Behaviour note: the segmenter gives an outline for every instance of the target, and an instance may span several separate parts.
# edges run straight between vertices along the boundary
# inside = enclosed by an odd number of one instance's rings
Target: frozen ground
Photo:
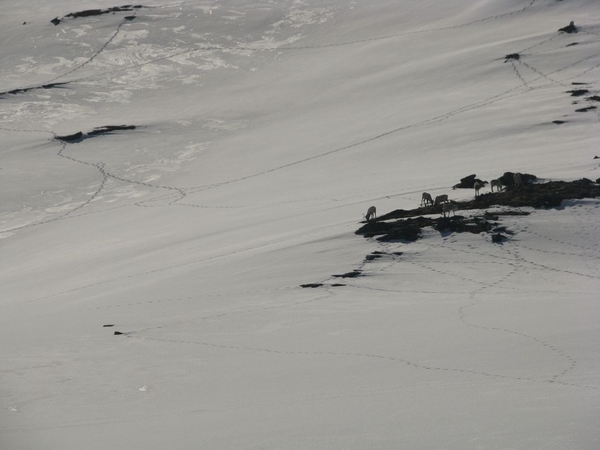
[[[64,17],[71,12],[119,6],[107,1],[5,1],[0,16],[0,307],[0,446],[1,450],[161,449],[596,449],[600,447],[600,325],[600,221],[600,199],[573,201],[556,210],[534,210],[530,216],[501,218],[514,235],[502,245],[493,245],[487,235],[441,235],[430,229],[418,243],[379,243],[353,234],[370,204],[380,212],[417,206],[424,190],[458,199],[470,198],[474,192],[449,188],[471,172],[489,180],[507,171],[529,172],[543,179],[599,179],[598,109],[576,112],[594,105],[600,79],[600,4],[591,0],[418,1],[178,1],[87,17]],[[93,128],[124,124],[137,128],[91,137]],[[53,138],[82,131],[83,139],[67,142]],[[577,34],[557,32],[572,21],[580,28]],[[359,278],[333,277],[360,268]],[[364,261],[374,250],[386,253],[381,259]],[[573,89],[588,89],[587,95],[572,97]],[[301,288],[305,283],[324,283],[320,288]]]

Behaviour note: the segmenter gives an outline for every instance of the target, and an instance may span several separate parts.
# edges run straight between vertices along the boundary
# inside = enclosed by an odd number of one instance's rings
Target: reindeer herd
[[[443,217],[449,217],[451,212],[454,216],[457,209],[458,211],[458,205],[454,202],[448,199],[448,195],[445,194],[436,196],[434,200],[430,193],[423,192],[420,206],[423,207],[441,205]],[[484,188],[486,184],[490,184],[491,192],[494,192],[494,188],[496,188],[496,192],[500,192],[504,190],[503,181],[500,178],[491,180],[491,182],[476,180],[474,184],[475,196],[477,198],[480,194],[480,190]],[[523,185],[522,177],[521,173],[515,173],[513,179],[514,184],[514,189],[520,189]],[[367,222],[376,218],[376,206],[370,206],[365,216],[364,216]]]

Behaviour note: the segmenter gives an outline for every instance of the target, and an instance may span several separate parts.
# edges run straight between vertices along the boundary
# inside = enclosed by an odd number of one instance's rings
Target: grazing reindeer
[[[455,211],[458,209],[458,205],[454,203],[448,202],[450,203],[444,203],[442,206],[443,217],[447,217],[446,216],[450,217],[450,212],[452,212],[454,216],[455,215]]]
[[[475,197],[479,196],[480,194],[480,189],[481,189],[485,186],[486,182],[476,181],[475,181],[474,185],[475,193]]]
[[[523,186],[522,177],[521,173],[518,173],[518,172],[514,174],[514,185],[515,189],[517,189]]]
[[[444,194],[442,195],[436,196],[434,204],[436,205],[448,202],[448,195]]]
[[[498,192],[502,191],[502,182],[500,178],[499,179],[495,179],[491,181],[491,191],[494,192],[494,187],[496,187]]]
[[[422,197],[421,206],[425,206],[432,205],[434,204],[433,200],[430,194],[426,192],[425,191],[422,195]]]
[[[375,206],[371,206],[370,208],[369,206],[367,213],[364,217],[365,217],[366,221],[370,221],[372,217],[374,220],[376,217],[376,208]]]

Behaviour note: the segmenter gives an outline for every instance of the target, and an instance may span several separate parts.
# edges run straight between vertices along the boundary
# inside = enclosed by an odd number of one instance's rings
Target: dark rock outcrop
[[[574,21],[571,21],[569,25],[562,28],[558,29],[559,32],[563,32],[571,34],[573,33],[577,33],[578,32],[578,28],[575,26]]]

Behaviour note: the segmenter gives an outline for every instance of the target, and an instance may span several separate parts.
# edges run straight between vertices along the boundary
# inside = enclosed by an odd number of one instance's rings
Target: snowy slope
[[[487,235],[442,235],[430,229],[418,243],[379,243],[353,234],[370,204],[383,212],[418,206],[423,190],[465,200],[474,192],[450,188],[471,172],[488,181],[509,170],[532,173],[543,179],[598,179],[598,110],[575,111],[598,103],[566,92],[584,88],[596,96],[600,79],[600,5],[592,0],[418,1],[178,1],[85,17],[66,17],[68,13],[119,6],[107,1],[5,1],[0,19],[0,104],[0,449],[362,449],[596,449],[600,444],[600,369],[598,200],[572,201],[559,208],[501,220],[514,234],[504,245],[493,245]],[[132,125],[137,128],[93,136],[86,133],[106,125]],[[581,28],[575,35],[556,31],[572,20]],[[67,142],[54,138],[82,131],[83,139]],[[355,279],[333,277],[359,268],[364,275]],[[365,263],[365,256],[377,250],[384,257]],[[301,288],[305,283],[323,283],[322,288]]]

